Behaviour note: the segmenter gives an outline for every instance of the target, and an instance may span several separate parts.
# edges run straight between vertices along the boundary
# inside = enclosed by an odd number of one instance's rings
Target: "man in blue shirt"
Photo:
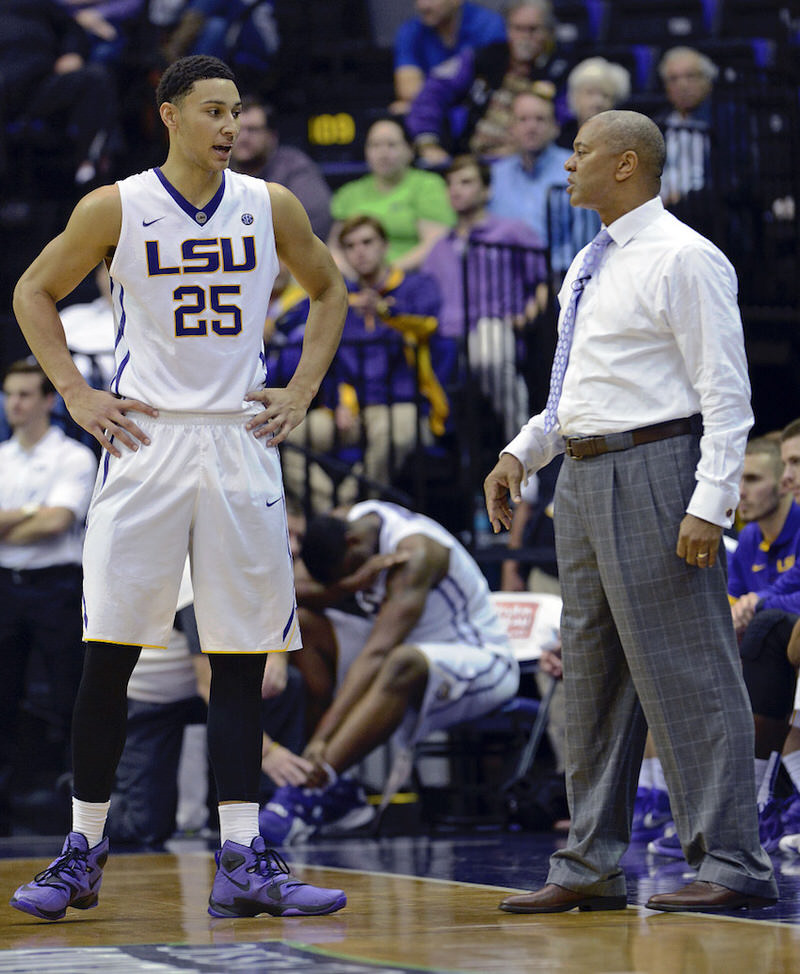
[[[559,131],[555,117],[553,100],[531,90],[517,94],[513,99],[512,108],[511,134],[517,149],[516,153],[496,161],[492,165],[492,194],[488,210],[494,215],[521,220],[528,224],[542,241],[549,243],[547,211],[547,194],[551,186],[565,186],[568,179],[563,165],[572,153],[554,144]]]
[[[395,92],[397,100],[392,107],[396,112],[406,112],[432,68],[468,48],[475,50],[492,43],[506,41],[505,22],[500,13],[467,0],[416,0],[416,16],[401,24],[395,38]]]

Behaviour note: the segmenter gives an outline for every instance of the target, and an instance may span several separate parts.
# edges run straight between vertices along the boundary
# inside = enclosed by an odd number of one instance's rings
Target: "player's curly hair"
[[[159,82],[156,92],[156,101],[158,108],[165,102],[175,103],[188,94],[195,82],[207,79],[220,78],[236,82],[235,75],[228,65],[216,57],[204,55],[192,55],[178,59],[165,70]]]

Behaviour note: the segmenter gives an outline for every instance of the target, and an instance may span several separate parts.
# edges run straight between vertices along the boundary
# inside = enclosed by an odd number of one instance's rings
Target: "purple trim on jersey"
[[[166,178],[159,167],[155,167],[154,172],[168,193],[184,212],[196,223],[201,226],[207,225],[220,205],[224,194],[225,184],[225,172],[221,172],[222,180],[220,186],[210,201],[203,208],[197,208],[182,196],[179,192]],[[197,220],[197,214],[203,212],[207,219],[201,223]]]
[[[85,595],[82,595],[82,611],[84,626],[88,628],[88,613],[86,607]]]
[[[467,613],[467,597],[451,576],[446,575],[436,587],[445,601],[450,606],[452,614],[452,623],[457,633],[463,637],[466,642],[473,645],[482,645],[481,635],[476,627],[470,623]],[[445,591],[445,584],[450,583],[447,587],[455,590],[454,596]]]
[[[293,608],[286,625],[283,631],[282,639],[285,640],[293,622],[295,615],[296,608],[294,606]]]
[[[102,487],[105,483],[108,475],[110,459],[110,454],[106,451],[104,456],[103,463],[103,475],[101,485]],[[114,439],[113,433],[110,438],[110,442],[113,443]]]
[[[261,363],[263,368],[264,378],[264,386],[266,389],[268,382],[268,365],[266,355],[263,347],[262,350],[259,354],[259,359]]]
[[[119,385],[122,374],[130,358],[130,351],[128,351],[121,362],[111,382],[111,390],[119,395]]]
[[[116,349],[124,333],[126,322],[126,312],[124,306],[124,295],[125,297],[124,287],[120,285],[120,294],[119,298],[120,304],[120,320],[115,339],[114,349]],[[113,288],[113,279],[112,281],[112,290]]]

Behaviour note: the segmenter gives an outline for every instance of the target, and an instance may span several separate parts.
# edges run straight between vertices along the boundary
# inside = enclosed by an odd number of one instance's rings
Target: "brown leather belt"
[[[702,423],[700,413],[690,417],[651,425],[613,434],[565,438],[565,454],[572,459],[581,459],[629,449],[637,446],[691,433],[702,433]]]

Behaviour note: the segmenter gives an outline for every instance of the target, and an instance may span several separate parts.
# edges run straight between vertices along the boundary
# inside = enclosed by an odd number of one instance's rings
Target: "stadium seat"
[[[608,6],[607,41],[612,44],[653,44],[663,46],[674,46],[680,44],[694,44],[699,38],[711,36],[713,29],[712,9],[708,0],[614,0]]]

